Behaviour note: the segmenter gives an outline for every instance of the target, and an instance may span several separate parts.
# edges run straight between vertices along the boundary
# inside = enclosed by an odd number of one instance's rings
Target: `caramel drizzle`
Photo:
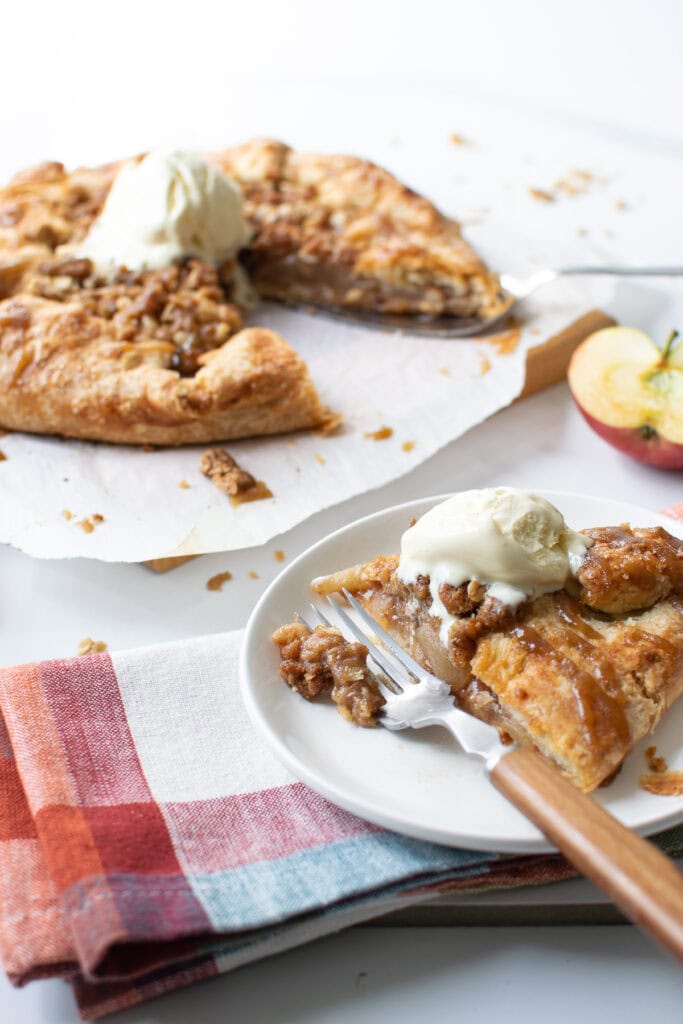
[[[599,658],[587,637],[587,631],[594,632],[569,605],[565,605],[563,619],[572,623],[575,628],[568,628],[569,639],[587,659],[598,679],[553,647],[531,626],[524,624],[514,626],[511,632],[526,651],[543,657],[551,663],[558,673],[569,681],[582,725],[584,738],[589,745],[597,740],[601,725],[608,723],[611,731],[623,745],[630,741],[630,729],[624,712],[618,701],[608,692],[607,687],[617,689],[613,671],[609,665]],[[577,619],[580,625],[577,629]]]

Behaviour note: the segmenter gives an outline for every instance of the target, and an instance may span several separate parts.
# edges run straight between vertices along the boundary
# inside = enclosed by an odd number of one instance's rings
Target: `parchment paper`
[[[328,438],[312,433],[225,443],[231,454],[258,479],[265,481],[275,497],[235,507],[199,471],[200,454],[207,446],[153,451],[14,433],[0,438],[0,449],[7,458],[0,462],[0,539],[38,557],[84,556],[109,561],[140,561],[157,557],[227,550],[261,544],[318,511],[398,477],[513,400],[523,385],[526,350],[558,332],[587,309],[585,288],[579,297],[566,285],[527,306],[520,341],[513,352],[501,354],[494,343],[483,340],[439,340],[342,325],[320,315],[263,304],[253,319],[280,332],[305,358],[324,401],[343,415],[343,428]],[[365,435],[390,426],[392,437],[377,441]],[[95,525],[89,533],[81,525],[88,519]]]

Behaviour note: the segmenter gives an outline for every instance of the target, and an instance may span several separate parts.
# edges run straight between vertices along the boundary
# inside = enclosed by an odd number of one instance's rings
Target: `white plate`
[[[260,599],[247,624],[241,663],[242,692],[251,717],[281,761],[301,780],[337,805],[377,824],[415,837],[452,846],[510,852],[542,852],[553,848],[536,828],[491,787],[479,763],[465,756],[445,731],[437,728],[392,733],[381,728],[367,730],[348,724],[328,701],[309,703],[288,689],[278,677],[279,655],[270,635],[297,611],[304,613],[312,597],[309,587],[312,578],[398,550],[400,537],[412,517],[417,517],[446,496],[436,496],[399,505],[354,522],[312,546],[282,572]],[[683,797],[657,797],[638,788],[638,776],[646,769],[643,751],[654,740],[649,736],[634,749],[616,780],[594,794],[594,798],[636,831],[646,835],[683,821]],[[561,509],[569,525],[576,529],[629,522],[636,526],[662,525],[681,537],[682,526],[637,506],[565,492],[538,491]],[[657,728],[656,746],[672,768],[683,769],[683,698]]]

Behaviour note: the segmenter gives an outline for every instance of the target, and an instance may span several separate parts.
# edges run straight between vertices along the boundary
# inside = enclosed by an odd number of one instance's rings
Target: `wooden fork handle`
[[[683,962],[683,876],[672,861],[649,842],[624,826],[598,804],[563,778],[555,768],[529,749],[515,748],[501,757],[491,770],[491,779],[496,788],[542,831],[576,867],[607,894],[623,913]]]

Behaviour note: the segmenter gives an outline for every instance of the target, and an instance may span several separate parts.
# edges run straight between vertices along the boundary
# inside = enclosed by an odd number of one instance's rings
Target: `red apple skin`
[[[648,439],[643,437],[642,428],[626,428],[609,426],[593,417],[584,410],[574,394],[573,396],[577,407],[588,424],[600,437],[625,454],[637,460],[660,468],[673,469],[683,469],[683,445],[667,440],[657,433]]]

